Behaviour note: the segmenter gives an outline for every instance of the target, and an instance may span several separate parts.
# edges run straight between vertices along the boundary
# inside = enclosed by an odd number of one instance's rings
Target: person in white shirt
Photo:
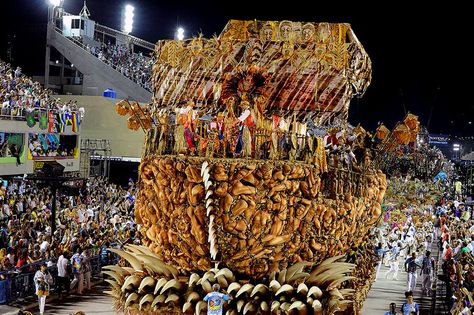
[[[79,208],[78,210],[77,208],[78,221],[82,223],[84,221],[85,217],[84,215],[85,213],[83,208]]]
[[[8,204],[9,203],[5,203],[3,206],[3,213],[4,213],[6,217],[10,217],[10,208]]]
[[[89,291],[90,289],[91,291],[91,265],[90,261],[91,257],[89,246],[83,251],[82,256],[82,266],[84,274],[85,289]]]
[[[68,258],[68,254],[69,253],[65,252],[58,259],[57,265],[58,271],[58,275],[57,282],[58,286],[57,288],[59,297],[61,298],[63,293],[63,289],[65,289],[67,294],[69,294],[70,284],[69,275],[70,263]]]
[[[46,264],[42,264],[40,268],[36,273],[34,277],[34,281],[36,288],[36,294],[38,297],[40,313],[40,315],[43,315],[45,306],[46,298],[49,294],[49,290],[51,282],[51,275],[48,273]]]
[[[466,241],[468,244],[467,246],[470,250],[473,255],[474,253],[474,236],[471,235],[471,239],[470,243],[467,239]]]
[[[16,204],[18,214],[19,213],[23,213],[23,200],[19,199],[21,200]]]
[[[43,254],[44,253],[49,249],[50,245],[48,241],[48,238],[50,237],[45,237],[43,241],[40,245],[40,250]]]

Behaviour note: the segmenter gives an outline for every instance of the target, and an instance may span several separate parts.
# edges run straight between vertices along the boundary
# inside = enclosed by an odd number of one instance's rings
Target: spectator
[[[114,45],[109,42],[107,43],[103,43],[98,47],[91,46],[86,45],[86,49],[100,60],[117,70],[119,72],[147,90],[151,92],[151,72],[154,62],[153,58],[146,57],[141,53],[135,53],[125,45]]]
[[[58,294],[59,298],[63,298],[62,297],[63,290],[66,290],[66,293],[69,294],[70,288],[70,267],[69,259],[67,250],[59,257],[57,264],[58,272],[57,286]]]
[[[77,248],[75,254],[71,257],[70,264],[71,262],[72,273],[74,277],[74,278],[70,285],[70,290],[74,289],[77,284],[77,294],[82,295],[83,290],[84,272],[83,263],[83,259],[81,254],[81,250],[80,246],[75,247]]]
[[[134,198],[129,198],[135,194],[136,188],[123,189],[117,185],[108,184],[104,178],[96,178],[88,181],[87,186],[80,196],[75,198],[63,196],[58,196],[58,228],[52,236],[49,216],[52,203],[51,191],[47,188],[39,188],[33,184],[25,181],[21,181],[17,183],[9,183],[7,190],[3,185],[0,189],[0,249],[4,249],[7,259],[3,259],[4,263],[0,267],[0,271],[10,269],[12,265],[20,268],[34,261],[41,261],[47,259],[53,260],[63,254],[64,250],[71,251],[77,245],[84,247],[89,247],[89,254],[101,254],[101,260],[105,263],[111,262],[106,248],[110,248],[110,240],[122,240],[134,235],[135,225],[132,218]],[[102,254],[97,250],[102,248]]]
[[[20,66],[13,72],[11,65],[0,60],[0,116],[23,117],[35,110],[48,110],[57,111],[62,113],[69,112],[76,112],[78,109],[75,101],[62,102],[58,99],[52,98],[52,91],[43,89],[39,82],[34,81],[30,78],[22,74]]]
[[[92,269],[90,259],[91,259],[90,250],[90,246],[89,246],[87,247],[86,247],[81,256],[82,260],[82,265],[84,276],[85,289],[88,291],[92,290],[91,289],[91,275]]]

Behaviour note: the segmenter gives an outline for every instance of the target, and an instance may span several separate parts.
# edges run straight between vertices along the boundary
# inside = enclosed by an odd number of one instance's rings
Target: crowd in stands
[[[61,113],[67,113],[79,111],[78,110],[76,101],[71,101],[63,102],[58,98],[53,97],[52,91],[47,89],[43,89],[40,83],[32,80],[30,77],[23,75],[20,67],[14,69],[10,64],[0,60],[0,116],[24,116],[28,113],[37,109],[44,110],[50,110],[57,111]]]
[[[58,191],[56,230],[52,232],[51,219],[53,198],[50,189],[41,187],[27,180],[9,182],[7,186],[0,184],[0,280],[13,275],[19,272],[30,271],[29,263],[44,261],[49,265],[54,265],[64,258],[71,259],[75,253],[79,253],[82,258],[100,254],[107,256],[106,248],[112,243],[121,242],[135,242],[135,224],[133,220],[133,207],[136,188],[132,181],[126,189],[107,182],[106,178],[98,177],[89,180],[78,196],[71,196],[61,195]]]
[[[29,149],[33,157],[73,157],[75,152],[74,148],[67,149],[64,144],[63,144],[58,141],[57,143],[53,142],[49,142],[45,145],[41,143],[40,135],[36,134],[30,134],[29,143]]]
[[[452,201],[444,204],[438,211],[436,222],[436,233],[438,237],[442,261],[443,279],[446,283],[446,290],[445,295],[447,305],[452,314],[472,314],[474,310],[474,303],[472,293],[474,289],[474,221],[472,215],[472,208],[465,206],[463,202],[456,201]]]
[[[152,58],[144,56],[142,52],[136,53],[131,50],[125,45],[116,45],[109,43],[102,43],[98,47],[86,45],[86,49],[92,54],[105,63],[111,66],[124,75],[147,90],[151,92],[151,74],[152,66],[154,62]]]
[[[0,139],[0,158],[5,157],[14,157],[18,159],[17,163],[20,164],[19,160],[21,153],[21,148],[19,148],[16,144],[8,142],[8,139]]]

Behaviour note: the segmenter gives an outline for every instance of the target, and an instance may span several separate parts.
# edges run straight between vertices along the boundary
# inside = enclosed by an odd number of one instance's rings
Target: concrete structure
[[[85,110],[85,114],[79,129],[81,135],[72,132],[69,125],[63,135],[77,135],[77,144],[78,154],[74,158],[60,159],[54,159],[59,163],[65,166],[65,172],[77,172],[82,169],[86,170],[85,163],[89,163],[93,156],[84,156],[88,161],[81,160],[82,158],[79,153],[81,140],[85,141],[89,139],[93,141],[98,140],[105,140],[110,147],[110,151],[107,154],[107,158],[113,160],[139,162],[145,137],[144,132],[140,130],[136,131],[132,131],[127,128],[127,117],[118,116],[115,111],[115,100],[99,96],[57,95],[63,101],[73,100],[77,101],[78,107],[83,107]],[[28,138],[30,133],[35,133],[44,134],[48,131],[39,129],[38,124],[32,128],[28,127],[25,120],[12,120],[2,119],[0,122],[0,132],[13,133],[18,133],[22,137],[24,145],[23,153],[20,158],[22,164],[16,166],[16,158],[12,157],[4,158],[0,158],[0,175],[19,175],[31,173],[37,168],[40,168],[44,158],[40,161],[34,161],[28,153]],[[106,161],[106,169],[110,166]]]
[[[117,93],[117,97],[122,99],[125,98],[142,102],[151,102],[151,93],[140,86],[110,66],[100,60],[81,47],[79,43],[72,40],[64,36],[54,28],[48,27],[48,32],[47,43],[55,48],[66,58],[71,62],[78,71],[82,73],[83,77],[82,86],[82,95],[99,96],[108,88],[114,89]],[[45,79],[45,85],[48,84]]]
[[[90,14],[85,3],[80,15],[72,15],[64,11],[62,3],[58,6],[49,6],[45,60],[45,69],[44,84],[45,88],[52,88],[67,93],[97,96],[101,96],[106,89],[110,88],[116,91],[118,98],[126,98],[146,103],[151,101],[152,94],[148,91],[93,55],[86,48],[86,44],[90,47],[98,46],[109,41],[114,44],[128,46],[133,51],[135,46],[151,53],[154,49],[154,44],[116,30],[101,25],[89,19]],[[50,67],[59,67],[59,79],[50,78]],[[61,56],[51,59],[52,52],[51,48],[56,49]],[[71,72],[66,74],[65,70]],[[81,87],[80,91],[77,86]]]
[[[60,135],[71,136],[77,136],[76,142],[78,150],[74,156],[74,157],[65,158],[53,157],[45,157],[35,160],[28,151],[29,135],[32,134],[48,134],[48,129],[43,130],[39,128],[39,124],[37,124],[33,127],[28,127],[26,121],[26,120],[11,119],[11,120],[3,118],[0,121],[0,132],[17,134],[22,137],[23,143],[22,153],[20,157],[20,165],[16,165],[16,158],[12,157],[0,158],[0,175],[20,175],[32,173],[37,169],[42,167],[43,163],[54,160],[65,167],[64,172],[74,172],[79,171],[80,155],[79,149],[80,137],[80,133],[75,133],[71,130],[71,126],[67,126],[66,130]]]
[[[74,37],[86,36],[93,37],[94,33],[95,22],[85,17],[81,16],[67,15],[69,16],[63,16],[63,25],[62,29],[65,36],[71,37],[76,36]]]

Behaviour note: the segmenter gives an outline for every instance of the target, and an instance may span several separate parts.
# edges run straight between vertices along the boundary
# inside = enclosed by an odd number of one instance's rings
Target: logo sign
[[[429,144],[438,145],[446,145],[448,144],[449,136],[447,135],[434,134],[430,134],[429,137]]]
[[[34,171],[42,169],[44,165],[44,161],[34,161],[33,168]]]

